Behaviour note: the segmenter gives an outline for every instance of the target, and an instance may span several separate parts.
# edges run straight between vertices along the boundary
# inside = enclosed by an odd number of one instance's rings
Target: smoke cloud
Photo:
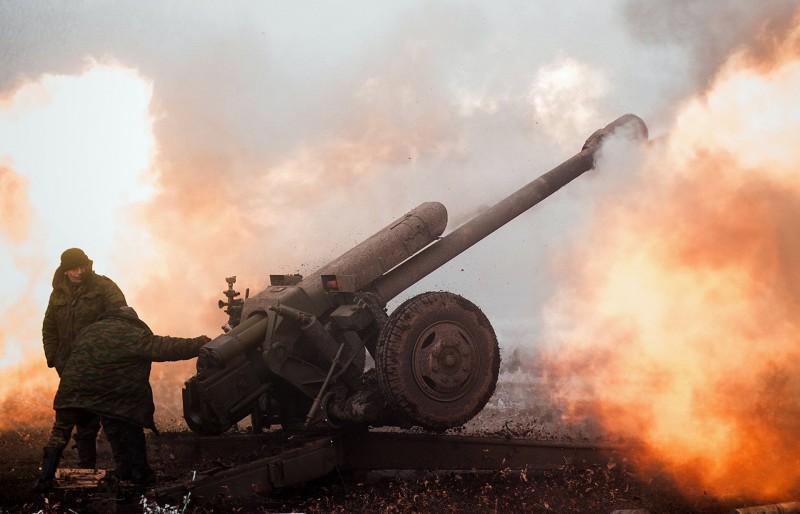
[[[25,181],[11,169],[6,167],[0,167],[0,234],[12,244],[19,243],[28,235],[30,224],[26,202],[27,194]]]
[[[771,54],[760,56],[742,48],[721,67],[708,89],[684,103],[668,136],[649,148],[647,159],[636,168],[648,178],[630,182],[615,199],[598,202],[586,238],[561,255],[562,288],[544,312],[547,349],[537,356],[549,371],[549,386],[571,401],[567,415],[590,415],[608,430],[643,445],[642,464],[669,473],[692,494],[743,495],[770,500],[784,499],[800,482],[797,466],[796,435],[800,422],[799,382],[794,372],[800,356],[797,337],[800,299],[800,228],[800,192],[794,176],[800,154],[792,141],[800,120],[800,111],[795,106],[800,84],[799,24]],[[601,168],[627,166],[610,152]]]

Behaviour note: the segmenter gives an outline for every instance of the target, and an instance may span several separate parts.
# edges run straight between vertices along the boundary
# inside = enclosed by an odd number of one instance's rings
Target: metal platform
[[[363,472],[380,470],[403,471],[407,470],[444,472],[453,471],[519,471],[556,469],[566,466],[582,466],[605,465],[621,458],[617,449],[609,446],[503,438],[387,432],[362,431],[326,435],[306,438],[299,446],[241,464],[223,465],[196,475],[190,480],[157,488],[152,492],[161,497],[180,497],[191,491],[193,497],[199,501],[221,495],[229,498],[242,497],[253,494],[268,494],[276,489],[303,483],[326,475],[334,471]],[[264,443],[258,436],[223,437],[218,443],[233,451],[233,445],[251,446]],[[215,447],[214,438],[202,438],[204,448]]]

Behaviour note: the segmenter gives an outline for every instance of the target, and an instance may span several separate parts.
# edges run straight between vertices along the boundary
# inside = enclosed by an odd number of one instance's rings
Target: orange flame
[[[229,155],[240,148],[236,143],[205,140],[209,135],[196,127],[189,113],[184,120],[180,97],[168,106],[172,115],[159,118],[150,102],[152,85],[133,69],[93,64],[80,76],[44,76],[36,83],[23,84],[0,109],[0,133],[16,134],[35,122],[60,128],[44,135],[34,130],[29,137],[18,136],[19,146],[6,150],[16,161],[7,167],[0,163],[0,195],[16,200],[2,205],[9,218],[0,224],[0,239],[6,239],[13,254],[36,257],[26,265],[8,263],[15,280],[26,280],[28,289],[38,288],[37,295],[12,309],[0,309],[18,322],[0,326],[0,402],[13,402],[15,417],[0,419],[0,430],[26,425],[46,426],[52,419],[51,401],[58,383],[55,371],[46,367],[41,347],[41,324],[58,255],[67,247],[81,246],[95,262],[95,270],[116,280],[129,302],[156,334],[188,337],[219,334],[227,316],[217,308],[226,276],[238,275],[237,290],[256,292],[265,286],[269,273],[312,271],[353,244],[342,236],[342,227],[319,223],[320,213],[340,211],[351,202],[352,190],[369,177],[426,152],[437,152],[438,132],[449,130],[446,116],[434,115],[428,123],[406,122],[411,128],[390,121],[389,113],[370,114],[364,119],[356,115],[346,130],[310,146],[302,146],[262,161],[251,155]],[[194,362],[155,364],[151,375],[158,423],[181,419],[181,386],[194,372]],[[347,235],[356,242],[375,227],[370,217],[360,216]],[[91,141],[79,151],[72,151],[75,141],[65,139],[86,125],[101,129],[77,139]],[[29,185],[30,206],[15,198]],[[397,195],[389,195],[384,204],[395,202],[407,207]],[[14,402],[17,397],[29,398],[30,408]],[[32,378],[25,382],[5,378],[24,375]],[[34,111],[34,121],[25,117]]]
[[[652,148],[638,180],[627,191],[598,209],[589,238],[557,267],[575,276],[547,309],[545,337],[552,345],[542,357],[548,364],[553,385],[566,388],[570,397],[581,398],[608,431],[643,444],[642,462],[669,472],[687,491],[745,495],[761,499],[779,499],[800,484],[800,447],[796,444],[800,421],[800,325],[800,184],[797,180],[800,151],[795,139],[800,127],[800,65],[797,28],[793,36],[771,56],[767,67],[742,54],[731,58],[706,93],[683,106],[668,137]]]

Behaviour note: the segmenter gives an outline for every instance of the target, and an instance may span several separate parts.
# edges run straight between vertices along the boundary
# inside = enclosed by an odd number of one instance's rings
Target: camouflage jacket
[[[42,330],[43,347],[48,367],[55,367],[60,375],[69,356],[76,335],[79,331],[96,320],[99,315],[107,310],[127,305],[124,295],[119,288],[111,279],[91,272],[87,274],[82,284],[75,289],[69,282],[64,273],[57,270],[53,279],[53,288],[45,314]]]
[[[151,362],[186,360],[197,356],[201,347],[209,340],[203,336],[189,339],[154,335],[145,323],[135,317],[131,318],[118,311],[112,311],[101,316],[99,320],[83,329],[77,337],[70,357],[61,375],[61,379],[53,405],[55,409],[68,408],[79,408],[155,430],[153,414],[155,409],[149,379]]]

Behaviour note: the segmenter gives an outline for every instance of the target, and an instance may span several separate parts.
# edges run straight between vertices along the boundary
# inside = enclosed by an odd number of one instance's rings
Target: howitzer
[[[198,373],[186,382],[183,392],[184,414],[189,428],[202,434],[219,434],[249,415],[256,430],[276,423],[288,428],[355,424],[417,426],[438,431],[463,424],[480,412],[494,392],[499,372],[499,346],[493,328],[481,310],[464,297],[448,292],[427,292],[408,299],[387,316],[386,304],[424,277],[594,166],[595,156],[605,137],[622,128],[632,137],[647,140],[647,127],[641,119],[629,113],[592,134],[577,154],[445,236],[448,212],[440,202],[425,202],[309,276],[272,275],[270,287],[243,301],[240,324],[204,345],[198,359]],[[376,366],[365,371],[366,351],[373,357]]]

